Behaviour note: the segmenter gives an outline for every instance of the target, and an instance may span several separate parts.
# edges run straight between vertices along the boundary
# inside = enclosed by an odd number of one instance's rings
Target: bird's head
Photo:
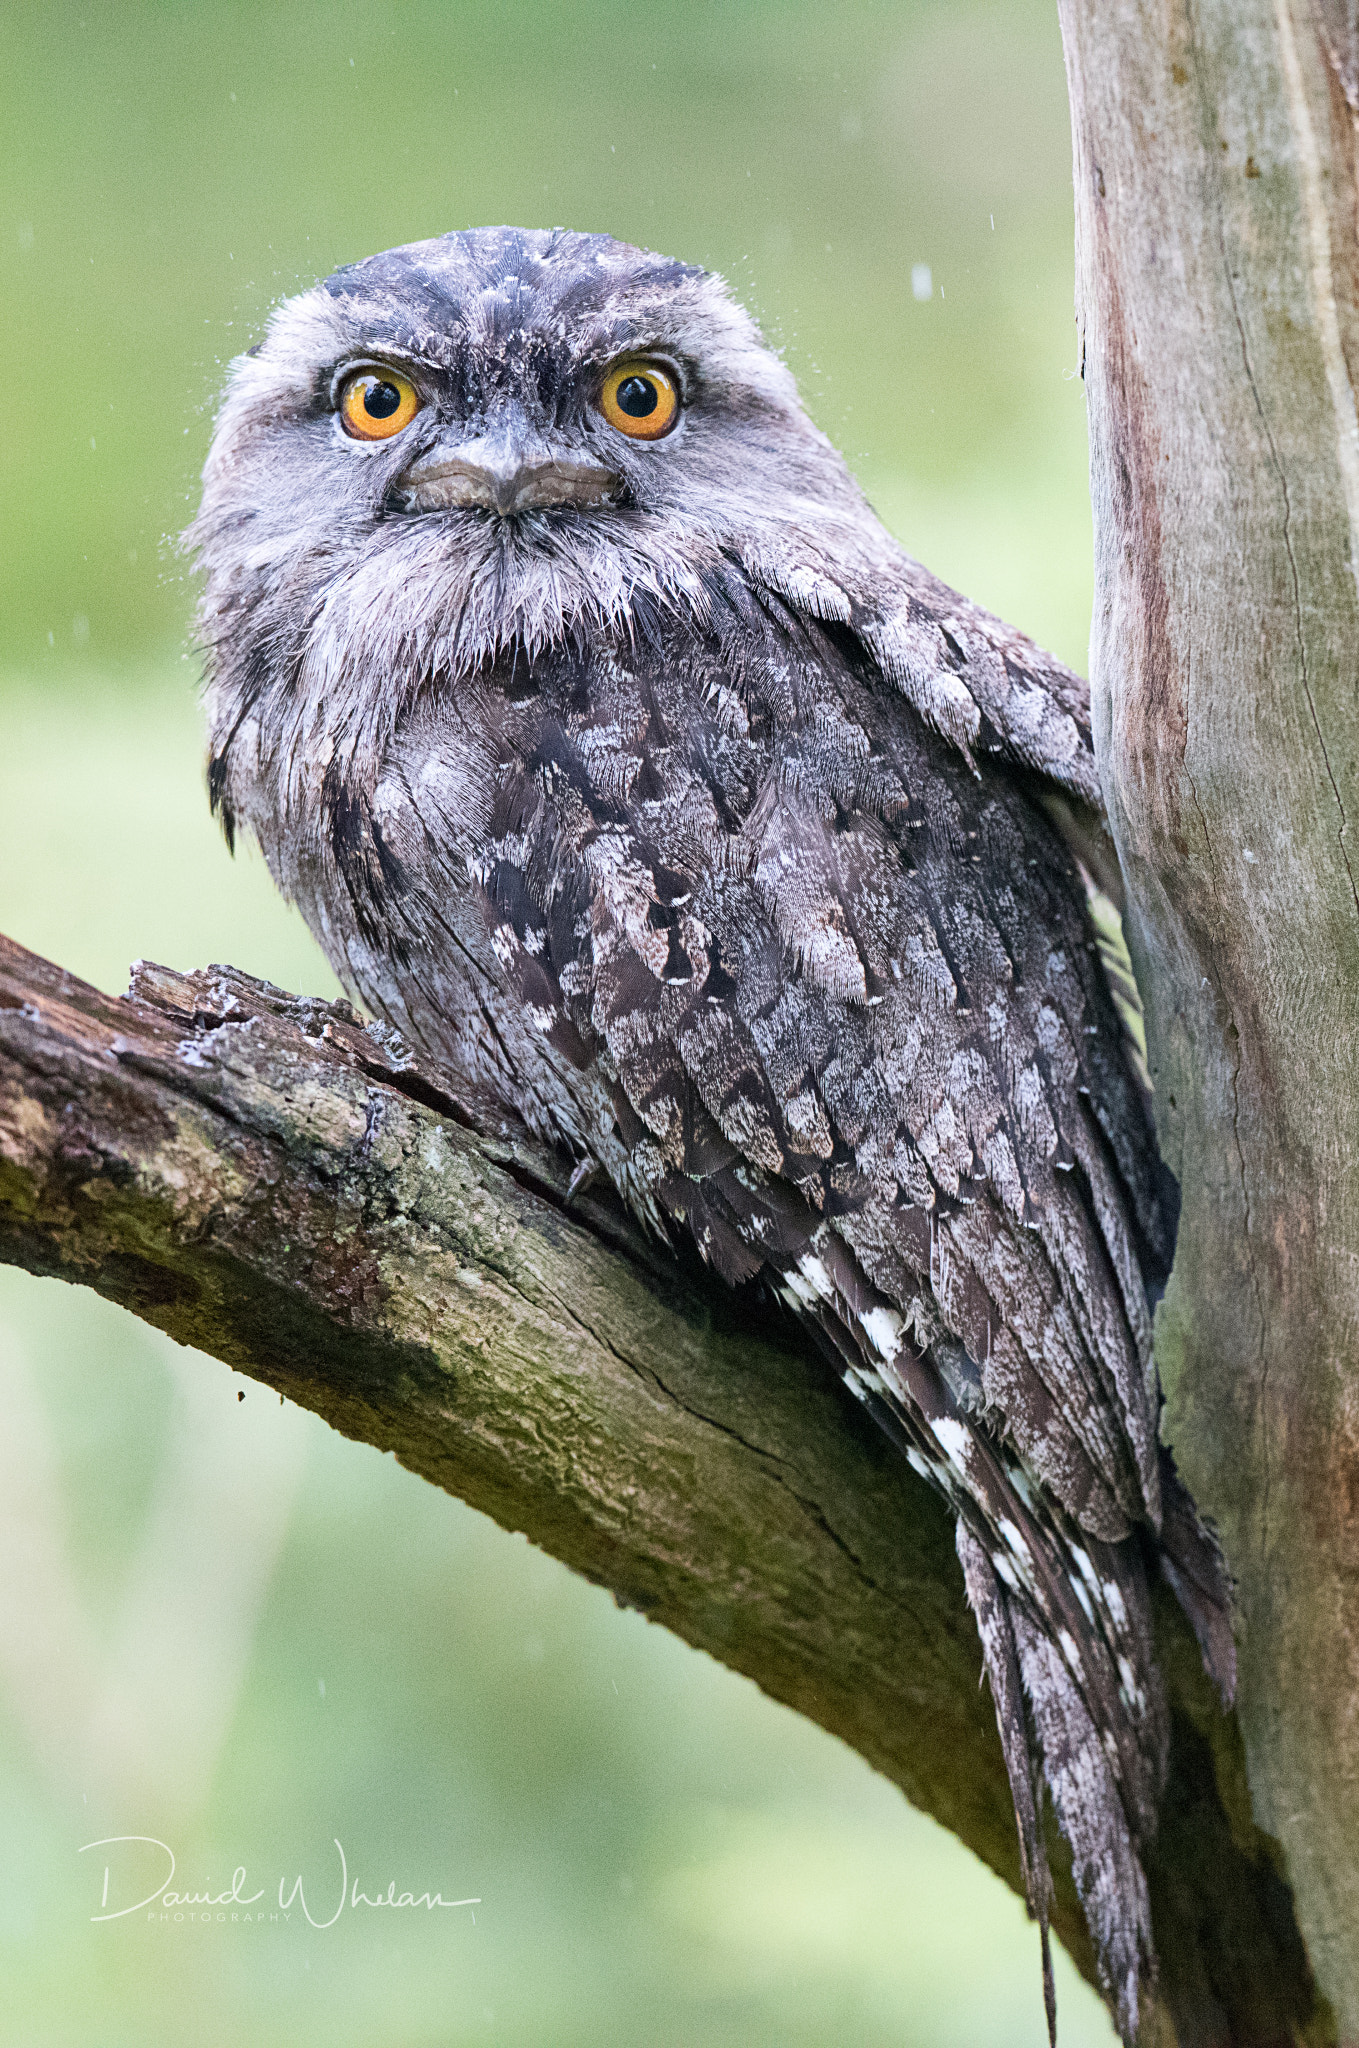
[[[378,675],[467,672],[519,649],[531,656],[574,631],[631,626],[646,607],[703,613],[712,571],[735,559],[795,563],[802,577],[864,546],[865,507],[840,458],[802,409],[790,374],[716,276],[596,234],[481,228],[406,246],[354,264],[276,309],[263,342],[234,364],[205,473],[202,508],[190,536],[209,574],[202,623],[211,668],[241,664],[247,641],[254,670],[306,667],[322,688],[344,669]]]

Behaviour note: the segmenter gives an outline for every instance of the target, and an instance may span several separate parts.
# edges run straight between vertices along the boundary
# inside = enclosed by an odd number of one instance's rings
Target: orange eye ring
[[[605,376],[598,407],[609,424],[631,439],[656,441],[671,431],[679,416],[679,392],[675,378],[666,367],[652,359],[629,358],[615,364]]]
[[[377,441],[391,438],[407,426],[420,408],[420,398],[409,380],[398,372],[384,368],[368,368],[356,372],[346,379],[340,394],[339,413],[344,430],[355,439]]]

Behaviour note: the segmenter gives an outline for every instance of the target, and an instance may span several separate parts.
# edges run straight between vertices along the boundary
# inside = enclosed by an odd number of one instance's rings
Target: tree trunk
[[[1351,368],[1359,361],[1356,123],[1359,77],[1352,0],[1061,0],[1075,139],[1078,306],[1090,422],[1097,590],[1091,652],[1097,750],[1129,897],[1129,934],[1145,997],[1162,1145],[1184,1191],[1176,1269],[1156,1327],[1170,1441],[1198,1503],[1217,1522],[1239,1590],[1240,1714],[1256,1823],[1282,1844],[1302,1931],[1343,2042],[1359,2042],[1359,951],[1359,601],[1359,433]]]

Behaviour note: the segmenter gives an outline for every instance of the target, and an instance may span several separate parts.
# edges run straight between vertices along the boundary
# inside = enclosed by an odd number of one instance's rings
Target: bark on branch
[[[731,1295],[642,1239],[613,1199],[587,1193],[567,1208],[565,1167],[520,1129],[487,1123],[338,1005],[294,999],[225,968],[187,976],[140,966],[129,999],[112,999],[0,939],[0,1259],[92,1287],[170,1334],[269,1384],[533,1541],[844,1739],[1020,1888],[1009,1793],[946,1512],[842,1394],[778,1312]],[[1252,1826],[1237,1729],[1218,1713],[1177,1609],[1164,1601],[1158,1623],[1175,1713],[1171,1780],[1150,1877],[1163,1975],[1152,2037],[1166,2043],[1268,2044],[1333,2038],[1316,1999],[1272,1845]],[[1059,1846],[1057,1929],[1087,1975],[1093,1962]]]

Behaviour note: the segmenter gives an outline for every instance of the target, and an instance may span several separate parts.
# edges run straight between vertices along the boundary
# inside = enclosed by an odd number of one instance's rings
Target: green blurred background
[[[601,228],[722,270],[757,313],[890,525],[932,567],[1081,664],[1090,608],[1084,419],[1071,313],[1069,146],[1059,39],[1051,0],[815,6],[758,0],[477,0],[477,4],[11,4],[0,24],[0,238],[10,394],[0,414],[0,928],[113,990],[138,953],[184,966],[224,958],[297,989],[331,991],[329,970],[248,853],[231,863],[206,817],[188,623],[193,593],[173,538],[190,513],[222,368],[280,296],[362,253],[465,223]],[[8,2043],[77,2048],[447,2044],[731,2044],[1024,2044],[1044,2040],[1035,1938],[1012,1896],[837,1743],[384,1459],[74,1290],[0,1269],[0,1936]],[[334,1910],[337,1836],[361,1888],[480,1896],[475,1909],[270,1922],[94,1922],[109,1866],[109,1908],[131,1900],[156,1851],[80,1847],[135,1833],[171,1843],[185,1891],[254,1890],[303,1875],[316,1919]],[[1100,2006],[1060,1964],[1065,2048],[1113,2039]]]

